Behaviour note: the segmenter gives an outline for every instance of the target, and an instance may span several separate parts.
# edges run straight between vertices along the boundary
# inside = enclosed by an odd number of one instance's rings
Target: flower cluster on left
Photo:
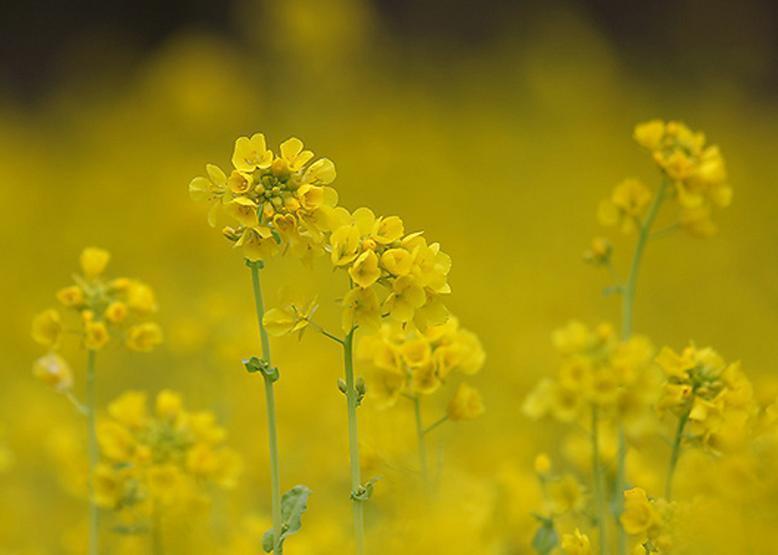
[[[33,319],[32,334],[34,340],[54,353],[61,345],[64,336],[71,333],[79,335],[85,348],[94,351],[102,350],[114,337],[122,342],[129,350],[148,352],[162,342],[162,333],[160,325],[147,319],[158,310],[153,290],[146,284],[140,281],[123,277],[107,279],[104,273],[110,259],[110,253],[102,249],[91,247],[83,250],[80,259],[81,273],[73,275],[74,284],[63,288],[57,292],[56,297],[64,311],[53,308],[46,309]],[[69,380],[59,367],[64,364],[57,354],[49,354],[36,364],[36,375],[60,388],[68,384]],[[77,318],[72,328],[63,312],[75,314]]]

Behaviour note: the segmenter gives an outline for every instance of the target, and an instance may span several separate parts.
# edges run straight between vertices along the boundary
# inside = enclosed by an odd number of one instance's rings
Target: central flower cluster
[[[323,158],[309,164],[315,155],[310,151],[304,150],[303,143],[295,137],[281,143],[278,157],[267,148],[264,135],[257,133],[250,138],[242,137],[236,141],[232,159],[233,169],[228,175],[217,166],[209,164],[206,168],[208,177],[196,177],[189,185],[190,194],[194,200],[211,202],[209,221],[214,227],[221,212],[231,219],[231,224],[223,228],[223,234],[237,247],[242,248],[245,256],[250,260],[264,260],[289,250],[298,257],[304,258],[324,252],[324,234],[331,229],[331,214],[338,201],[336,191],[327,185],[334,181],[336,174],[334,165],[329,159]]]

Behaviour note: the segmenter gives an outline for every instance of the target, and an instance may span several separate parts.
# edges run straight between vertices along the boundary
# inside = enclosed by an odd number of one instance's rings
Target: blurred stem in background
[[[429,479],[428,474],[427,457],[426,453],[425,434],[421,412],[421,401],[418,395],[413,398],[416,426],[416,430],[418,442],[418,448],[420,472],[423,482],[426,485]]]
[[[356,554],[361,555],[365,554],[364,507],[366,497],[362,487],[358,438],[357,414],[358,394],[355,384],[353,361],[353,344],[356,328],[352,328],[343,340],[344,364],[348,418],[348,431],[351,479],[351,495],[353,510],[353,517]]]
[[[88,460],[89,464],[88,475],[89,530],[88,555],[99,555],[99,510],[95,501],[95,472],[99,456],[96,429],[96,377],[95,373],[96,351],[89,349],[87,353],[86,388],[86,409],[88,436]]]
[[[263,372],[265,391],[267,418],[271,482],[271,506],[273,530],[273,553],[281,555],[283,551],[280,478],[274,389],[273,388],[274,380],[268,373]],[[258,262],[247,263],[251,271],[254,296],[262,350],[262,357],[268,368],[272,368],[269,338],[263,322],[264,312],[264,303],[259,271],[264,267]]]
[[[670,502],[672,497],[672,488],[675,471],[680,454],[684,431],[690,415],[691,408],[688,408],[680,415],[674,440],[666,479],[665,492],[665,497],[666,501]]]
[[[604,493],[605,487],[599,448],[599,409],[596,404],[593,404],[591,414],[591,432],[592,454],[592,462],[593,482],[599,534],[599,554],[604,555],[607,553],[607,534],[608,520],[606,517],[606,510],[604,498]]]
[[[622,310],[621,335],[624,342],[632,336],[634,306],[636,295],[637,281],[644,252],[651,235],[651,230],[667,191],[668,181],[663,176],[659,187],[638,230],[638,234],[628,276],[622,291]],[[626,458],[627,450],[626,439],[623,427],[621,425],[618,434],[618,455],[614,493],[613,509],[619,531],[618,536],[618,555],[626,554],[626,535],[620,523],[620,517],[623,511],[623,494],[626,482]]]

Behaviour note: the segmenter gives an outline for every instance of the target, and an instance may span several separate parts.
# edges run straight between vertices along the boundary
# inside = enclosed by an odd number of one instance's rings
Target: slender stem
[[[425,434],[425,435],[429,433],[448,420],[448,415],[443,415],[443,416],[431,424],[423,430],[423,434]]]
[[[99,509],[95,501],[95,473],[99,455],[96,430],[96,401],[95,372],[96,352],[92,350],[87,350],[86,392],[86,410],[88,434],[88,459],[89,463],[88,478],[89,520],[89,555],[99,555]]]
[[[607,551],[607,527],[606,512],[604,498],[604,480],[600,458],[599,441],[599,410],[596,405],[592,405],[591,426],[591,432],[592,464],[595,500],[597,507],[597,521],[599,529],[599,549],[600,555],[604,555]]]
[[[151,531],[152,537],[152,555],[164,555],[164,550],[162,538],[162,520],[157,501],[152,501],[152,527]]]
[[[627,339],[632,335],[633,313],[637,281],[643,254],[650,235],[651,229],[663,201],[668,182],[663,179],[657,192],[640,227],[628,277],[623,290],[622,313],[622,338]]]
[[[281,509],[281,494],[278,447],[275,401],[274,396],[273,381],[268,375],[263,373],[264,381],[267,418],[269,452],[270,456],[271,491],[271,509],[273,529],[274,547],[273,552],[277,555],[283,554],[283,545],[281,541],[282,524]],[[262,356],[269,366],[271,365],[271,354],[269,337],[263,323],[264,309],[264,303],[260,278],[260,268],[255,264],[250,264],[256,312],[257,316],[262,350]]]
[[[85,405],[80,402],[73,392],[68,390],[64,394],[68,400],[74,407],[79,413],[85,416],[88,416],[89,410]]]
[[[420,472],[424,483],[428,483],[428,471],[426,450],[425,437],[425,430],[423,426],[421,411],[421,400],[417,395],[413,400],[415,415],[416,428],[418,444],[418,451],[420,468]]]
[[[689,418],[690,413],[690,409],[687,409],[680,415],[673,444],[666,481],[665,492],[665,498],[668,502],[671,501],[672,495],[672,488],[675,471],[680,454],[682,441],[685,428]]]
[[[361,486],[361,475],[358,438],[357,417],[357,393],[355,385],[353,362],[353,343],[355,328],[352,328],[343,341],[345,378],[346,382],[346,392],[348,412],[348,428],[350,463],[353,516],[356,552],[359,555],[363,555],[365,551],[364,512],[364,501],[355,495]]]
[[[651,229],[659,212],[668,184],[666,179],[662,178],[660,185],[646,214],[640,226],[627,280],[622,290],[622,339],[627,340],[632,335],[633,325],[633,316],[637,281],[645,248],[651,235]],[[613,510],[618,526],[618,555],[626,554],[626,534],[621,526],[620,517],[623,511],[623,493],[626,481],[626,461],[627,447],[623,426],[620,426],[618,441],[618,455]]]

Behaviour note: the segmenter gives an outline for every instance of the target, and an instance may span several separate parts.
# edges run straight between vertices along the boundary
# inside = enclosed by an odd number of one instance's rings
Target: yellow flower
[[[546,476],[550,473],[551,469],[551,461],[549,457],[546,453],[540,453],[535,457],[534,464],[534,469],[536,473],[540,476]]]
[[[598,217],[601,224],[607,226],[619,226],[622,233],[631,233],[637,228],[639,221],[652,199],[651,191],[640,181],[636,179],[626,179],[615,187],[610,198],[602,201],[599,206]]]
[[[334,163],[330,160],[326,158],[322,158],[311,164],[306,170],[302,178],[303,183],[308,184],[326,185],[333,182],[336,177],[336,172]]]
[[[80,259],[81,268],[84,276],[89,279],[93,279],[103,273],[110,259],[110,253],[106,250],[94,247],[88,247],[82,251]]]
[[[273,161],[273,152],[267,149],[264,135],[261,133],[256,133],[249,138],[245,137],[240,137],[236,140],[232,159],[232,163],[236,170],[247,172],[251,172],[257,169],[269,169]]]
[[[249,192],[253,185],[253,180],[252,175],[241,172],[237,170],[233,170],[226,181],[227,187],[234,193],[238,195],[242,195]]]
[[[156,312],[158,308],[153,290],[147,285],[141,282],[133,280],[129,283],[126,291],[127,297],[127,306],[132,310],[143,316]]]
[[[331,253],[331,259],[334,266],[341,266],[349,264],[359,255],[360,239],[359,231],[355,226],[349,225],[345,225],[335,230],[330,237]]]
[[[378,243],[386,245],[394,242],[400,239],[404,234],[404,225],[401,219],[395,216],[386,217],[380,218],[376,221],[372,236]]]
[[[423,394],[427,395],[433,393],[440,387],[441,383],[433,363],[429,362],[413,369],[411,377],[410,389],[413,394]]]
[[[95,467],[94,484],[94,500],[97,505],[104,508],[112,509],[118,506],[125,492],[126,472],[118,469],[113,465],[101,463]]]
[[[158,324],[151,322],[146,322],[141,324],[135,325],[130,328],[127,333],[126,342],[127,347],[132,350],[142,352],[149,352],[162,342],[162,331]]]
[[[404,342],[400,349],[400,353],[405,364],[412,368],[427,365],[431,359],[432,352],[430,342],[422,337],[413,339]]]
[[[166,505],[173,503],[182,484],[183,478],[182,473],[176,465],[170,464],[154,465],[148,472],[148,489],[152,496],[159,502]]]
[[[63,330],[61,319],[59,312],[54,309],[48,309],[38,314],[33,320],[32,327],[32,337],[37,343],[50,348],[56,347],[59,343]]]
[[[108,412],[110,416],[123,425],[134,430],[146,424],[148,417],[146,406],[147,396],[144,392],[138,391],[127,391],[108,405]]]
[[[410,322],[414,317],[415,311],[420,308],[426,303],[427,297],[423,288],[416,283],[410,276],[403,276],[396,279],[392,284],[392,291],[385,300],[384,305],[385,310],[389,313],[392,318],[400,322]]]
[[[110,339],[110,335],[104,322],[100,321],[89,320],[85,322],[84,329],[84,344],[87,349],[95,351],[103,348],[107,344]]]
[[[245,229],[235,243],[235,248],[242,248],[244,256],[249,260],[253,261],[266,260],[275,255],[278,251],[278,245],[272,235],[270,229],[264,226],[258,226]]]
[[[562,540],[561,546],[565,555],[591,555],[591,548],[590,541],[587,535],[581,533],[577,527],[573,534],[564,534]]]
[[[342,320],[341,324],[344,331],[348,331],[357,326],[362,328],[373,329],[378,327],[381,315],[380,310],[380,303],[377,295],[373,288],[366,289],[358,288],[353,288],[345,296],[342,302],[343,308]]]
[[[565,514],[571,512],[579,512],[584,509],[586,502],[585,492],[584,489],[575,477],[570,474],[566,474],[560,478],[549,482],[547,486],[547,492],[552,513],[559,515]]]
[[[216,226],[216,218],[222,203],[225,194],[227,178],[224,172],[217,166],[210,164],[206,164],[206,171],[209,177],[196,177],[189,183],[189,190],[190,198],[197,202],[208,202],[213,203],[208,214],[208,222],[211,227]]]
[[[410,273],[413,265],[413,255],[405,249],[401,248],[392,248],[385,251],[381,256],[381,264],[384,269],[395,276],[404,276]]]
[[[83,290],[78,285],[73,285],[61,289],[57,294],[57,298],[65,307],[76,308],[83,304],[85,299]]]
[[[601,237],[597,237],[592,240],[590,247],[584,251],[583,256],[584,261],[591,264],[600,266],[609,265],[613,249],[612,244],[606,239]]]
[[[257,206],[255,202],[245,196],[240,196],[233,199],[225,204],[225,212],[234,219],[241,225],[247,227],[252,227],[258,225],[259,221],[257,211]]]
[[[289,169],[294,172],[298,171],[304,167],[314,156],[313,152],[307,150],[303,150],[303,144],[301,140],[295,137],[293,137],[281,143],[280,148],[281,158]]]
[[[158,416],[165,419],[174,420],[182,413],[183,407],[183,402],[180,394],[170,390],[166,389],[159,392],[156,398],[156,412]]]
[[[632,488],[624,492],[624,506],[620,521],[626,533],[630,535],[639,536],[643,536],[647,534],[650,528],[656,524],[658,519],[658,514],[653,504],[649,501],[645,491],[640,488]]]
[[[353,282],[360,287],[364,289],[368,288],[376,282],[381,275],[378,258],[374,251],[368,250],[360,255],[353,263],[348,272]]]
[[[474,388],[462,382],[457,389],[447,408],[447,413],[449,420],[456,421],[475,419],[486,411],[480,393]]]
[[[113,421],[105,421],[99,423],[97,429],[97,437],[102,455],[114,461],[129,461],[133,457],[136,447],[135,439],[128,429],[117,422]]]
[[[647,122],[636,125],[634,131],[633,136],[636,142],[645,148],[652,151],[657,150],[662,146],[662,142],[665,132],[665,123],[661,120],[655,119]]]
[[[104,314],[106,319],[113,324],[121,323],[127,317],[128,311],[128,307],[124,302],[118,301],[113,301],[107,307]]]
[[[73,377],[72,372],[68,364],[59,354],[53,352],[37,359],[33,366],[33,375],[59,392],[64,392],[72,388],[73,382]]]

